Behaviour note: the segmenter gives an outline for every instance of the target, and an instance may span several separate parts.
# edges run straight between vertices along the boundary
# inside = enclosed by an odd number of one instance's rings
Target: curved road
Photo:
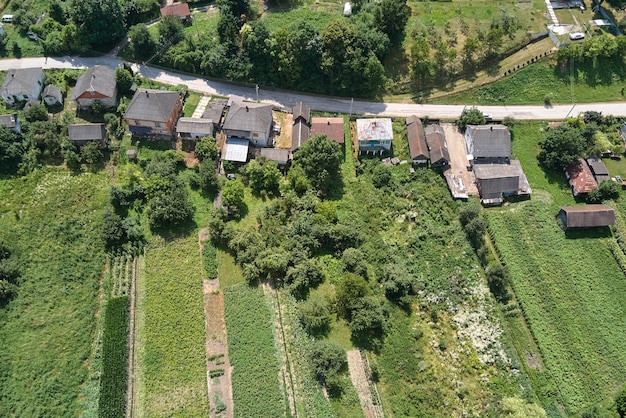
[[[258,100],[284,107],[291,107],[299,101],[304,101],[313,109],[321,111],[370,115],[406,117],[410,115],[427,116],[432,119],[456,119],[466,106],[456,105],[408,104],[372,102],[341,99],[323,96],[317,96],[285,91],[270,91],[260,88],[258,92]],[[626,102],[601,103],[547,106],[525,105],[497,106],[479,106],[482,111],[491,115],[496,121],[508,116],[521,120],[555,120],[564,119],[569,116],[575,116],[584,111],[597,111],[607,115],[626,116]],[[191,90],[207,94],[214,94],[226,96],[235,95],[256,101],[256,93],[254,88],[203,79],[198,77],[160,69],[144,65],[132,64],[132,68],[143,77],[152,79],[170,85],[185,84]],[[0,60],[0,70],[35,67],[52,68],[84,68],[96,65],[106,65],[112,68],[121,65],[124,61],[111,55],[93,58],[73,57],[52,58],[44,57]]]

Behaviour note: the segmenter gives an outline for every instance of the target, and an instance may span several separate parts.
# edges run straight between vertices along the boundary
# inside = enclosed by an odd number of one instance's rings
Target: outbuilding
[[[605,227],[615,225],[615,216],[614,209],[604,204],[586,204],[588,205],[566,206],[561,207],[557,217],[562,221],[563,225],[566,229],[579,228]]]

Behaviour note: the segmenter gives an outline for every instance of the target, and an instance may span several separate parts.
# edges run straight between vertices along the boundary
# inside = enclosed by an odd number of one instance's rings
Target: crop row
[[[114,258],[111,262],[111,276],[113,280],[113,286],[111,294],[114,297],[128,295],[132,271],[132,263],[133,257],[130,255],[122,255]]]
[[[274,417],[283,416],[285,412],[285,400],[278,382],[279,364],[272,328],[272,315],[261,288],[253,288],[245,284],[237,284],[224,289],[226,326],[228,331],[229,359],[233,367],[232,380],[232,385],[235,415],[239,417]]]
[[[614,238],[580,234],[569,240],[553,218],[554,208],[539,202],[532,202],[514,212],[488,213],[490,230],[502,259],[511,272],[513,286],[522,309],[544,358],[545,363],[569,412],[576,412],[586,405],[607,398],[626,374],[626,352],[622,349],[626,335],[626,280],[608,247]]]
[[[99,416],[112,418],[124,416],[126,404],[127,373],[129,301],[129,296],[114,297],[107,302],[102,347],[102,374],[100,383]]]
[[[203,261],[204,269],[208,279],[213,279],[217,278],[218,270],[217,253],[216,249],[210,241],[205,241],[201,244],[203,245],[202,250]]]

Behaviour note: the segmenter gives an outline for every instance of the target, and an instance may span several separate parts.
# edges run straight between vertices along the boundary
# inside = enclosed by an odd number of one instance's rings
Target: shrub
[[[625,418],[626,416],[626,386],[617,396],[615,400],[615,404],[617,413],[619,414],[620,418]]]
[[[311,350],[311,358],[316,376],[320,379],[325,379],[331,375],[335,375],[345,370],[347,363],[346,351],[339,345],[335,343],[323,341],[317,341],[313,346]]]
[[[204,268],[208,278],[213,279],[217,278],[218,270],[217,258],[217,252],[215,247],[208,241],[204,241],[202,251]]]
[[[486,120],[484,115],[482,111],[475,107],[465,108],[462,112],[457,122],[460,129],[464,131],[468,125],[481,125],[485,124]]]

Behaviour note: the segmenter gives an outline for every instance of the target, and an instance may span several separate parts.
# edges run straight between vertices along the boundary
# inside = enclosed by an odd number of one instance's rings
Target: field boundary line
[[[130,287],[129,314],[129,335],[128,339],[129,343],[128,357],[127,384],[127,393],[126,418],[131,418],[136,416],[136,398],[135,394],[137,362],[137,349],[136,345],[138,329],[136,325],[136,314],[137,282],[139,274],[139,258],[134,256],[132,263],[132,270]]]

